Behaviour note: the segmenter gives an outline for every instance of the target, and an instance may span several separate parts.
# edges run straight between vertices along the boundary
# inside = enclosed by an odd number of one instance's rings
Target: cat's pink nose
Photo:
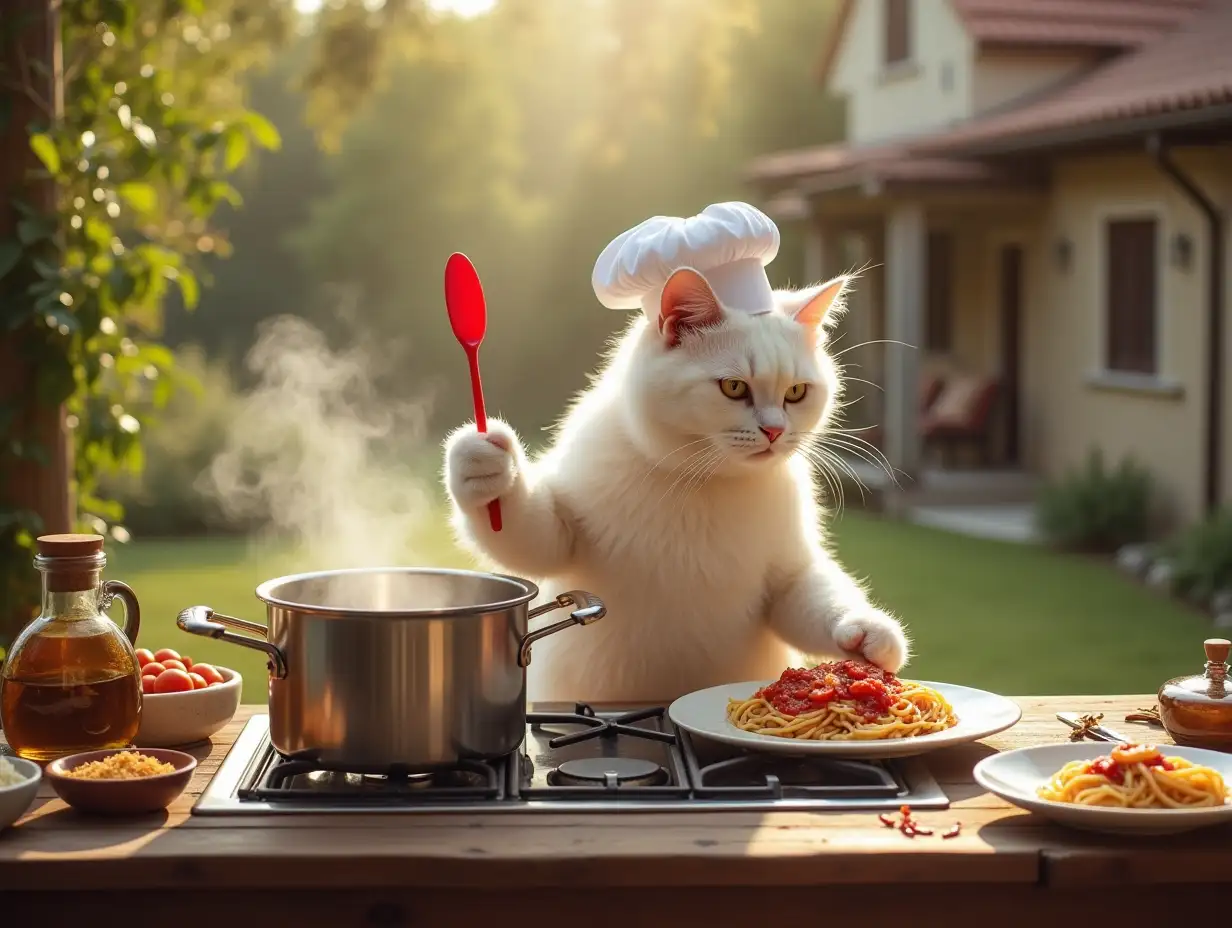
[[[784,428],[773,426],[764,426],[759,426],[762,433],[766,435],[769,441],[772,443],[778,439],[784,432]]]

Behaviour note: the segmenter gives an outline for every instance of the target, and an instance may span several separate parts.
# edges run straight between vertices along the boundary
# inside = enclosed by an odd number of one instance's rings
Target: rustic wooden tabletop
[[[690,915],[711,909],[740,923],[740,911],[752,918],[773,898],[783,911],[817,912],[817,886],[862,884],[864,889],[826,892],[827,912],[837,903],[871,905],[882,915],[961,903],[964,911],[993,907],[1011,920],[1044,917],[1043,905],[1071,915],[1116,897],[1144,915],[1185,885],[1206,884],[1218,892],[1232,875],[1232,835],[1226,827],[1167,838],[1106,837],[1067,830],[1008,805],[973,784],[972,765],[993,751],[1066,740],[1068,729],[1054,718],[1057,711],[1103,712],[1109,725],[1161,744],[1169,741],[1160,729],[1122,720],[1137,707],[1154,704],[1151,696],[1018,697],[1024,713],[1017,726],[984,742],[928,754],[930,768],[952,801],[951,809],[917,815],[937,833],[912,839],[881,825],[875,813],[749,813],[737,812],[387,816],[366,814],[191,817],[190,809],[246,720],[265,707],[245,707],[212,744],[193,750],[200,763],[190,788],[165,814],[111,821],[83,816],[68,808],[45,785],[33,810],[13,828],[0,834],[0,899],[10,907],[32,906],[32,912],[105,911],[125,894],[169,891],[164,898],[197,898],[213,912],[228,899],[255,920],[232,924],[287,924],[293,908],[297,924],[336,924],[433,924],[426,912],[494,918],[531,892],[541,908],[546,892],[561,912],[583,912],[590,925],[642,923],[665,905],[674,911],[688,897]],[[626,919],[620,922],[607,904],[597,907],[594,892],[613,892]],[[963,823],[960,836],[943,841],[938,835],[956,821]]]

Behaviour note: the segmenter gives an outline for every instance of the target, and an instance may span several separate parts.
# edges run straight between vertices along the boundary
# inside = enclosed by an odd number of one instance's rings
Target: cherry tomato
[[[847,662],[844,669],[848,677],[853,680],[858,680],[867,678],[868,674],[866,670],[854,662]]]
[[[191,669],[193,665],[193,660],[187,655],[182,654],[179,659],[184,664],[186,669]]]
[[[143,694],[150,694],[155,692],[154,685],[157,678],[152,675],[144,675],[141,679],[141,688]]]
[[[855,681],[849,686],[849,690],[853,697],[859,698],[876,696],[885,692],[884,686],[875,680],[865,679]]]
[[[209,684],[220,684],[224,681],[222,675],[216,668],[209,664],[198,663],[193,665],[193,671],[202,677]]]
[[[833,688],[827,687],[812,690],[808,695],[808,701],[815,705],[824,705],[834,700],[837,694]]]
[[[178,652],[172,649],[164,648],[155,652],[154,657],[155,661],[161,662],[167,659],[180,660],[180,656]]]
[[[190,672],[189,677],[192,681],[194,690],[206,688],[209,685],[205,679],[199,674],[194,672]]]
[[[181,670],[172,669],[163,671],[156,679],[154,683],[154,692],[158,694],[191,691],[193,687],[193,682],[187,673]]]
[[[187,671],[187,667],[181,660],[168,658],[161,661],[162,665],[165,669],[173,669]]]
[[[135,653],[139,666],[143,667],[147,664],[154,660],[153,654],[150,650],[142,648],[143,649],[137,649]]]
[[[156,676],[160,674],[166,669],[165,666],[157,661],[152,661],[142,666],[142,675],[152,675]]]

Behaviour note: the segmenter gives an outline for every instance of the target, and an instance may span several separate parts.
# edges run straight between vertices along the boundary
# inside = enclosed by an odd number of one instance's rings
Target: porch
[[[854,457],[883,455],[896,480],[869,462],[851,461],[860,482],[881,497],[885,508],[934,523],[997,523],[996,531],[1024,540],[1031,533],[1029,516],[1023,509],[1035,495],[1029,425],[1032,413],[1026,375],[1027,332],[1022,313],[1042,238],[1042,184],[1035,179],[1004,176],[980,165],[916,160],[907,162],[877,161],[857,168],[805,175],[768,207],[780,221],[799,223],[805,238],[805,278],[813,281],[853,272],[859,275],[831,341],[846,382],[841,428]],[[995,507],[958,515],[962,508]]]
[[[972,537],[1021,543],[1037,543],[1039,538],[1034,519],[1037,479],[1023,470],[1006,468],[993,470],[944,468],[925,466],[913,481],[900,476],[895,484],[883,469],[855,456],[846,458],[850,472],[843,492],[848,505],[858,499],[862,505],[891,513],[908,521]]]

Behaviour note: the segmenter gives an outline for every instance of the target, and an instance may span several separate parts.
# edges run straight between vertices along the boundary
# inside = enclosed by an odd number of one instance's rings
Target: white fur
[[[532,462],[514,432],[502,421],[490,420],[486,437],[467,424],[446,440],[445,481],[454,506],[454,526],[462,541],[485,562],[540,583],[544,600],[572,589],[588,590],[606,602],[608,615],[592,626],[571,628],[535,643],[527,693],[532,700],[664,701],[713,684],[773,678],[808,655],[858,653],[893,671],[907,660],[908,642],[898,621],[870,604],[861,588],[824,549],[814,472],[799,443],[825,428],[840,388],[837,367],[824,349],[824,333],[814,325],[840,297],[848,282],[842,279],[809,291],[776,293],[777,312],[755,317],[725,311],[707,327],[685,327],[676,346],[644,318],[638,318],[621,338],[605,368],[560,422],[553,446]],[[751,384],[753,401],[746,404],[723,396],[717,381],[736,376]],[[811,384],[803,402],[783,403],[784,391],[798,381]],[[504,530],[492,532],[485,506],[500,498]],[[757,425],[786,427],[786,432],[771,444]]]

